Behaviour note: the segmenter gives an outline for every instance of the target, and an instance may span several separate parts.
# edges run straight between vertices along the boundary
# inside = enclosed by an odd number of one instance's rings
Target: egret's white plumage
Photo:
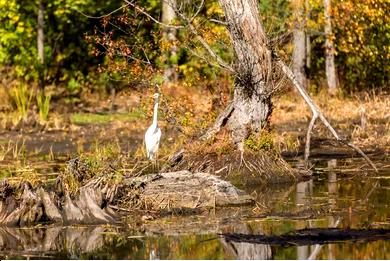
[[[147,130],[145,134],[145,141],[147,156],[149,160],[151,160],[155,159],[156,154],[158,150],[161,136],[161,130],[158,126],[157,120],[158,108],[158,102],[159,94],[155,93],[153,96],[155,100],[154,104],[154,108],[153,121],[149,128]]]

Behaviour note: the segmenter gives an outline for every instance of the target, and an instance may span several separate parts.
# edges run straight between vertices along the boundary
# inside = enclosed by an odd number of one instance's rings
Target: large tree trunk
[[[177,81],[177,75],[175,66],[176,64],[172,62],[173,58],[177,55],[177,46],[173,43],[176,39],[176,29],[171,27],[165,27],[163,34],[164,41],[166,41],[170,45],[168,53],[166,55],[166,66],[164,70],[164,80],[168,82]],[[175,10],[176,6],[176,0],[162,0],[162,22],[165,24],[171,24],[176,18]]]
[[[325,27],[325,33],[326,39],[325,43],[326,61],[325,60],[326,66],[326,75],[328,86],[328,90],[330,94],[335,94],[337,91],[337,80],[335,64],[334,57],[335,50],[333,42],[332,28],[331,21],[331,13],[330,15],[331,7],[331,0],[324,0],[324,5]]]
[[[293,71],[299,83],[307,90],[306,62],[307,62],[306,36],[305,27],[306,26],[305,17],[305,10],[304,6],[305,6],[304,0],[296,0],[292,2],[293,7],[294,19],[293,44],[294,47],[293,52]]]
[[[44,7],[43,0],[39,0],[38,3],[38,7],[37,28],[37,40],[38,60],[38,64],[39,83],[39,87],[41,90],[44,89],[44,59],[45,61],[44,52]]]
[[[220,5],[224,11],[232,43],[235,53],[235,69],[237,73],[235,81],[235,87],[231,113],[228,118],[227,125],[232,133],[233,140],[237,144],[239,149],[243,151],[243,141],[252,133],[258,133],[266,124],[272,109],[271,97],[269,93],[270,89],[268,83],[272,72],[271,53],[267,47],[267,38],[259,18],[259,12],[256,0],[219,0]]]

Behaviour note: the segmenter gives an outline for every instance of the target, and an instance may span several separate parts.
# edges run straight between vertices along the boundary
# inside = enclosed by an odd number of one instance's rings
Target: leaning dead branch
[[[308,128],[306,137],[305,156],[304,156],[306,163],[310,155],[310,139],[311,133],[315,123],[316,119],[319,118],[322,122],[329,130],[336,139],[338,141],[350,147],[359,153],[377,173],[378,171],[374,164],[364,152],[358,147],[351,142],[345,139],[341,138],[329,122],[325,117],[317,106],[306,91],[297,80],[294,74],[288,66],[274,53],[274,57],[277,59],[277,63],[293,84],[310,108],[312,112],[312,120],[311,120]]]
[[[358,147],[351,142],[345,139],[340,137],[340,136],[325,117],[303,87],[299,83],[296,79],[295,75],[290,69],[278,56],[274,50],[273,53],[273,57],[277,65],[281,68],[284,73],[290,80],[301,95],[310,108],[312,112],[312,118],[308,127],[306,138],[305,155],[304,157],[307,164],[310,153],[310,143],[311,133],[315,123],[315,122],[318,117],[329,130],[336,139],[338,141],[350,147],[359,153],[368,163],[375,171],[378,171],[376,167],[373,163],[363,151]],[[200,139],[205,140],[210,139],[213,135],[217,133],[224,124],[231,114],[234,108],[233,103],[230,103],[229,105],[219,116],[213,127],[204,134]],[[220,57],[216,55],[203,39],[197,32],[195,28],[191,25],[184,15],[179,12],[178,13],[182,19],[187,21],[189,29],[197,36],[197,38],[213,58],[217,60],[218,63],[221,67],[226,69],[231,72],[236,73],[233,68],[226,64],[221,61]]]
[[[338,141],[350,147],[359,153],[368,163],[376,172],[378,171],[375,165],[363,151],[357,146],[351,142],[341,137],[332,126],[303,87],[299,83],[296,79],[294,74],[288,66],[274,53],[274,57],[276,58],[276,62],[280,67],[284,73],[298,91],[310,108],[312,112],[312,118],[309,124],[306,136],[306,140],[304,158],[307,165],[310,154],[310,147],[311,133],[314,126],[316,120],[319,118],[322,122],[329,130],[336,139]],[[213,127],[206,132],[200,139],[205,140],[212,138],[212,136],[219,132],[221,128],[224,124],[226,120],[232,112],[233,107],[231,102],[226,109],[219,115]]]

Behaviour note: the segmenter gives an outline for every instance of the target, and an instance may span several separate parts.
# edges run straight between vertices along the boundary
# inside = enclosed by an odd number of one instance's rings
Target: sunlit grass
[[[145,118],[145,114],[140,110],[135,110],[129,113],[120,113],[106,114],[84,113],[76,113],[71,115],[71,122],[75,124],[102,124],[109,123],[115,121],[130,122]]]
[[[26,119],[29,109],[30,105],[33,95],[33,90],[31,89],[29,90],[26,84],[22,83],[17,86],[18,87],[13,87],[10,93],[11,95],[12,101],[17,110],[18,114],[19,114],[19,118],[24,119]]]
[[[360,146],[371,146],[373,145],[388,146],[390,139],[389,131],[390,129],[388,109],[390,105],[388,95],[384,94],[379,95],[371,94],[362,94],[351,97],[340,97],[342,96],[329,97],[327,94],[321,93],[312,97],[323,113],[334,127],[342,136],[346,136],[356,144]],[[302,136],[306,135],[306,129],[312,116],[310,110],[298,95],[285,95],[276,100],[273,113],[271,117],[271,123],[276,128],[275,145],[281,150],[295,151],[301,145],[298,136]],[[323,125],[320,121],[317,120],[313,134],[318,137],[327,137],[333,139],[330,133]],[[365,125],[361,124],[363,119],[365,119]]]
[[[39,92],[36,97],[38,107],[39,117],[42,122],[46,122],[48,118],[50,108],[50,104],[51,96],[49,95],[47,95],[43,92]]]

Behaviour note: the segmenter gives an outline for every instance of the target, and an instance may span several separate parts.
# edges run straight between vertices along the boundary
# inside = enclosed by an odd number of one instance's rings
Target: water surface
[[[278,185],[245,189],[257,199],[256,207],[217,209],[195,214],[180,216],[170,213],[163,217],[136,225],[106,226],[71,226],[67,227],[49,226],[40,226],[32,228],[0,228],[0,259],[31,258],[60,259],[237,259],[308,259],[309,257],[319,259],[390,259],[390,240],[364,241],[339,241],[331,244],[292,246],[228,242],[221,233],[237,233],[271,235],[278,235],[305,228],[349,228],[360,229],[381,228],[390,229],[389,203],[390,195],[390,169],[385,168],[378,173],[360,170],[360,166],[365,164],[359,159],[319,159],[315,162],[313,179],[292,185]],[[382,166],[387,165],[381,161]]]

